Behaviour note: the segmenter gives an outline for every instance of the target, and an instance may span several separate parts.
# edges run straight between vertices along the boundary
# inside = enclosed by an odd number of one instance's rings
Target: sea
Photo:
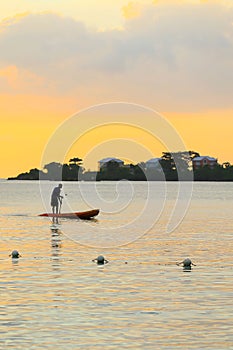
[[[50,204],[51,191],[58,183],[51,181],[14,181],[0,180],[0,349],[47,349],[51,350],[92,349],[96,350],[143,349],[191,349],[233,349],[233,183],[203,182],[180,184],[176,182],[64,182],[61,212],[84,211],[99,207],[101,213],[91,221],[76,219],[59,219],[58,223],[38,214],[51,211]],[[99,266],[95,259],[102,254],[108,263]],[[189,268],[184,268],[182,263],[188,257],[194,264]],[[19,250],[20,256],[17,260],[10,256],[13,250]]]

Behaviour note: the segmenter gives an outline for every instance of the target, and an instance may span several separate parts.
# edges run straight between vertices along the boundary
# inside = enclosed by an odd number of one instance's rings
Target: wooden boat
[[[64,213],[55,214],[51,213],[47,213],[39,214],[39,216],[46,217],[58,218],[62,218],[77,219],[77,218],[87,220],[92,218],[98,215],[99,213],[99,209],[95,209],[91,210],[82,212]]]

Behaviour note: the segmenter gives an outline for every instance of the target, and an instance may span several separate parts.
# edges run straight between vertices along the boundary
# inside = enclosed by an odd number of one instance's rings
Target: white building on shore
[[[157,170],[161,169],[161,167],[160,162],[161,158],[153,158],[149,159],[149,160],[145,162],[146,168],[146,170],[153,169],[157,169]]]

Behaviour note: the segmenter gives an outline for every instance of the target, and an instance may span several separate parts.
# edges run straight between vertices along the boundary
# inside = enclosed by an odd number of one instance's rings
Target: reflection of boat
[[[87,220],[92,218],[98,215],[99,213],[99,209],[95,209],[91,210],[82,212],[64,213],[55,214],[51,213],[47,213],[39,214],[39,216],[48,217],[58,218],[62,218],[77,219],[77,218]]]

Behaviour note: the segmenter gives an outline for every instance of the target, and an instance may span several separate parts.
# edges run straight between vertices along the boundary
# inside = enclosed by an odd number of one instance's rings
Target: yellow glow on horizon
[[[3,114],[0,132],[0,140],[5,149],[0,155],[0,177],[11,177],[36,167],[40,168],[41,157],[48,140],[63,121],[72,114],[72,110],[74,105],[72,100],[47,97],[27,96],[6,96],[0,95],[0,108]],[[145,161],[152,157],[160,157],[162,152],[166,150],[164,146],[149,134],[130,127],[124,128],[118,127],[106,127],[91,131],[83,136],[72,146],[67,154],[66,161],[77,156],[84,159],[84,168],[93,170],[97,168],[97,162],[100,158],[115,156],[127,158],[136,162]],[[164,113],[165,117],[171,122],[183,139],[187,149],[196,151],[203,155],[210,155],[218,158],[220,163],[227,161],[233,164],[232,145],[231,145],[233,125],[233,110],[224,110],[222,111],[210,111],[206,113],[193,113],[186,114]],[[220,122],[224,118],[225,122]],[[128,148],[127,152],[123,151]]]
[[[228,160],[233,166],[232,141],[233,119],[233,110],[230,109],[226,110],[216,110],[204,112],[183,114],[181,113],[167,113],[166,115],[182,136],[187,148],[198,152],[202,155],[209,155],[218,158],[219,162],[222,163]]]
[[[69,98],[63,98],[43,96],[23,95],[2,95],[0,97],[1,124],[0,133],[0,140],[2,148],[2,152],[0,152],[0,178],[15,176],[22,172],[26,172],[32,168],[39,167],[42,153],[46,144],[54,131],[58,126],[67,116],[71,114],[73,104],[73,100]]]
[[[114,125],[106,125],[95,128],[82,135],[70,148],[67,153],[65,161],[67,162],[75,156],[81,157],[84,161],[84,167],[92,169],[92,170],[97,169],[97,164],[100,159],[107,157],[114,157],[124,159],[131,163],[137,163],[146,161],[150,158],[155,157],[160,157],[162,152],[167,150],[158,139],[151,134],[137,127],[126,125],[116,124]]]

